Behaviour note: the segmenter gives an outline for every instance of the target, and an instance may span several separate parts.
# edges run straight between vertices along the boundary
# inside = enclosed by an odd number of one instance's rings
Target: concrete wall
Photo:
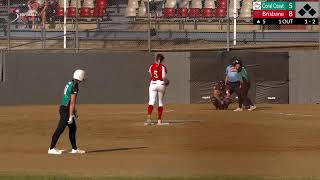
[[[78,68],[85,69],[88,73],[88,80],[84,83],[80,85],[80,94],[78,100],[79,103],[93,104],[100,103],[132,103],[143,104],[148,102],[148,90],[150,78],[148,72],[148,68],[154,61],[155,53],[131,52],[85,52],[77,54],[70,52],[63,52],[61,51],[53,52],[14,51],[8,54],[5,63],[5,82],[0,84],[0,104],[56,104],[60,102],[64,87],[67,81],[71,80],[73,71]],[[172,84],[168,87],[165,99],[167,103],[190,103],[190,89],[189,85],[190,67],[188,57],[188,53],[164,53],[166,57],[165,63],[168,67],[169,72],[168,77]],[[4,63],[0,63],[0,70],[2,65]]]
[[[65,83],[71,79],[74,69],[83,68],[88,72],[88,81],[80,85],[79,103],[136,103],[143,104],[148,102],[148,96],[149,76],[147,71],[154,58],[156,53],[130,52],[83,52],[78,54],[59,51],[52,52],[11,51],[5,59],[0,54],[0,104],[59,104]],[[247,69],[252,81],[252,87],[250,91],[250,97],[258,102],[277,103],[288,103],[288,96],[290,103],[320,103],[319,69],[320,63],[320,54],[316,52],[290,52],[288,57],[288,52],[260,52],[244,51],[222,52],[206,52],[163,52],[166,58],[165,63],[168,68],[168,77],[171,83],[167,90],[165,99],[166,103],[196,103],[203,102],[201,96],[211,95],[212,82],[223,78],[225,67],[230,63],[233,56],[241,58],[246,66],[251,65]],[[279,102],[265,101],[269,97],[280,97]]]
[[[112,53],[90,52],[76,54],[64,52],[43,53],[21,52],[9,53],[6,62],[6,82],[1,84],[0,93],[0,104],[56,104],[60,101],[66,82],[72,79],[73,71],[78,68],[85,69],[88,73],[88,80],[84,83],[80,85],[79,103],[147,103],[148,86],[149,76],[148,78],[147,70],[154,57],[153,54],[143,53]]]
[[[289,66],[290,74],[289,93],[289,97],[290,104],[311,104],[320,103],[320,82],[319,84],[320,73],[319,69],[320,65],[320,53],[316,51],[293,51],[289,53],[290,57]]]

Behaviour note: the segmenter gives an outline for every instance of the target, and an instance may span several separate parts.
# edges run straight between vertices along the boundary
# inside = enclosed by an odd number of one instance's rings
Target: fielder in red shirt
[[[149,88],[149,101],[147,111],[148,112],[146,125],[151,125],[151,116],[156,100],[158,100],[158,125],[161,125],[162,123],[163,105],[164,107],[163,100],[165,94],[166,86],[170,85],[169,84],[169,82],[166,76],[167,72],[167,68],[162,63],[165,57],[161,54],[157,54],[155,61],[150,67],[148,72],[149,72],[151,80]]]

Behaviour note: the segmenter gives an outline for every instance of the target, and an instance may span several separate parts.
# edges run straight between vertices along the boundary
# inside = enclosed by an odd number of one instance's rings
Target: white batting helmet
[[[78,69],[74,72],[73,76],[73,80],[74,79],[81,81],[84,81],[86,77],[86,74],[84,70]]]

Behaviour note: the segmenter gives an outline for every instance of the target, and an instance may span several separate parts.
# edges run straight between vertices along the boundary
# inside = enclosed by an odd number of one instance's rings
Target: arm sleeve
[[[229,66],[228,66],[225,71],[225,75],[227,75],[229,70]]]

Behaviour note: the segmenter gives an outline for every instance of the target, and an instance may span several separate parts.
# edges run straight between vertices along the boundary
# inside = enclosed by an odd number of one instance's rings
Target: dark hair
[[[160,61],[161,64],[164,59],[165,59],[163,55],[161,54],[157,54],[156,59],[156,61]]]
[[[234,66],[238,64],[239,64],[241,68],[242,66],[242,61],[238,58],[234,56],[232,59],[232,65]]]

